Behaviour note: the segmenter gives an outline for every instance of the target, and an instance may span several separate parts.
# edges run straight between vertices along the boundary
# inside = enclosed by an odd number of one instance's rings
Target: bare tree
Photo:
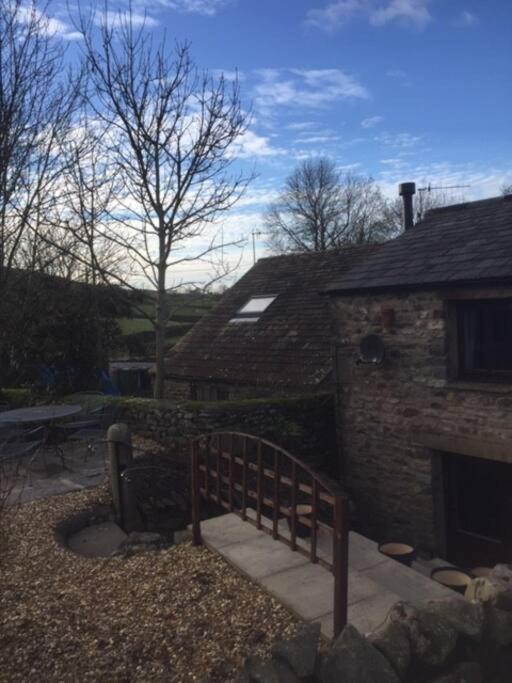
[[[223,77],[215,79],[199,71],[191,60],[189,45],[177,46],[171,53],[164,40],[157,45],[143,28],[135,30],[130,12],[113,18],[107,11],[97,37],[90,21],[81,20],[80,27],[90,78],[89,104],[96,117],[106,125],[106,133],[102,142],[124,183],[110,225],[110,238],[118,247],[127,251],[140,275],[146,277],[157,292],[153,319],[156,341],[156,367],[155,398],[163,397],[165,330],[169,315],[167,308],[168,272],[178,265],[205,259],[222,247],[215,236],[208,238],[204,230],[241,197],[251,176],[233,172],[234,144],[246,130],[247,115],[242,108],[238,83],[228,84]]]
[[[21,290],[7,297],[9,286],[17,287],[16,269],[54,259],[55,255],[39,253],[31,231],[43,225],[54,204],[53,187],[63,172],[63,161],[57,151],[72,124],[72,120],[79,98],[79,78],[75,78],[64,66],[64,50],[61,43],[51,33],[51,26],[44,14],[33,4],[24,3],[20,0],[0,0],[0,306],[3,323],[0,329],[0,359],[4,357],[5,344],[9,344],[8,335],[15,327],[11,314],[21,315],[24,303]],[[19,300],[14,308],[10,304],[16,296]]]
[[[512,195],[512,183],[506,184],[508,183],[504,183],[501,187],[501,192],[503,196],[505,196]]]
[[[62,171],[62,161],[55,151],[69,129],[78,96],[77,83],[63,67],[63,50],[61,45],[52,38],[46,16],[36,8],[35,4],[27,5],[18,0],[0,0],[0,286],[5,286],[28,228],[29,219],[33,221],[41,219],[53,200],[51,187]]]
[[[286,180],[284,188],[276,202],[270,205],[265,216],[265,222],[269,235],[268,245],[276,252],[299,251],[322,251],[339,248],[343,245],[382,241],[391,235],[383,219],[385,202],[380,190],[372,178],[340,172],[333,161],[327,158],[304,160]]]

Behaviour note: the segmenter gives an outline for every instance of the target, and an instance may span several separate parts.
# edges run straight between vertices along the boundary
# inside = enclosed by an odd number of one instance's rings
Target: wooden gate
[[[334,574],[334,589],[333,604],[335,637],[340,633],[347,621],[348,563],[348,540],[349,522],[348,501],[336,483],[323,477],[297,458],[275,444],[248,434],[233,432],[222,432],[199,437],[191,441],[192,479],[192,513],[193,541],[195,545],[201,545],[200,514],[200,499],[213,501],[227,511],[238,514],[241,518],[286,544],[293,550],[305,554],[313,564],[319,562]],[[332,534],[332,560],[318,557],[317,538],[320,527]],[[279,528],[279,519],[285,517],[289,527],[289,537],[282,534]],[[308,535],[309,543],[297,544],[297,537]]]

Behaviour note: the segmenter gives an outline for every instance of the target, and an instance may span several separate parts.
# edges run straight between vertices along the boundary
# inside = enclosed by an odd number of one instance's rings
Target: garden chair
[[[29,458],[30,465],[46,443],[47,431],[45,427],[36,427],[38,428],[27,430],[18,430],[8,434],[5,429],[0,437],[0,461],[4,470],[8,469],[12,469],[13,473],[17,473],[22,462],[25,458]]]
[[[67,440],[71,442],[86,444],[86,449],[83,460],[87,460],[88,456],[93,453],[97,445],[106,441],[107,430],[115,420],[116,412],[112,406],[105,406],[89,412],[86,419],[75,422],[73,428],[71,422],[64,426],[70,427]]]

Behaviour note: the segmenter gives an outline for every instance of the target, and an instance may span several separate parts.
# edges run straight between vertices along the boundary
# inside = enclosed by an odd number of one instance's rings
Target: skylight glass
[[[259,297],[253,297],[238,311],[237,315],[246,314],[259,314],[265,311],[270,305],[276,297],[274,296],[263,296]]]
[[[272,303],[275,299],[277,295],[267,295],[261,296],[251,297],[243,307],[236,313],[235,317],[230,320],[231,323],[248,322],[256,322],[260,316]]]

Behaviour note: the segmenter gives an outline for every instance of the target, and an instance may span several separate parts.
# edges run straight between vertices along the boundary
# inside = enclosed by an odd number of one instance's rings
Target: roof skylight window
[[[251,297],[230,321],[231,323],[246,322],[256,322],[260,316],[272,303],[276,299],[276,295],[265,295],[259,296]]]

